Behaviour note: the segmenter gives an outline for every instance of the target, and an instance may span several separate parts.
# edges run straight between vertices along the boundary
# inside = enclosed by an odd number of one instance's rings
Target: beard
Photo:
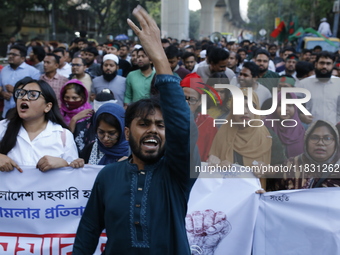
[[[116,76],[117,74],[117,70],[112,73],[103,73],[103,76],[104,80],[108,81],[109,82],[113,80]]]
[[[259,67],[259,73],[263,74],[264,73],[268,71],[268,66],[267,68],[261,67]]]
[[[332,74],[332,70],[330,71],[328,71],[324,73],[319,69],[315,69],[314,72],[315,70],[315,74],[316,78],[325,79],[330,79],[330,78]]]
[[[132,152],[135,156],[146,164],[151,164],[155,163],[160,160],[163,155],[164,155],[165,149],[164,144],[161,148],[161,143],[160,139],[153,136],[151,136],[154,139],[158,141],[159,145],[158,151],[155,152],[157,153],[153,153],[147,154],[149,153],[143,153],[141,148],[141,144],[138,144],[131,133],[130,131],[129,138],[129,144]],[[141,141],[145,139],[146,138],[150,138],[150,136],[149,136],[142,138]]]
[[[145,71],[145,70],[149,69],[150,65],[151,64],[144,64],[143,66],[139,66],[139,67],[141,71]]]

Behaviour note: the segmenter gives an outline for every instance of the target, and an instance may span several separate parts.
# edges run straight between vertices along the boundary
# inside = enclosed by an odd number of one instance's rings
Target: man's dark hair
[[[305,61],[300,61],[298,62],[297,62],[295,67],[296,75],[297,78],[302,78],[309,74],[309,72],[313,71],[314,69],[314,65],[312,63]]]
[[[94,54],[94,56],[98,56],[98,49],[97,51],[96,47],[91,47],[91,46],[86,48],[85,47],[84,52],[88,52]]]
[[[33,54],[37,56],[37,59],[41,62],[44,58],[46,54],[46,53],[43,47],[41,46],[33,46],[32,49]]]
[[[85,67],[86,63],[86,62],[84,58],[79,57],[75,57],[71,60],[75,59],[81,59],[82,62]],[[71,62],[72,62],[73,61],[71,61]]]
[[[319,62],[317,61],[321,58],[328,58],[332,59],[333,62],[335,62],[335,55],[333,53],[326,51],[322,51],[318,53],[317,53],[315,62]]]
[[[162,40],[161,38],[161,43],[167,43],[171,44],[169,40],[164,38]]]
[[[88,44],[88,40],[85,38],[79,38],[78,42],[83,42],[84,44]]]
[[[255,59],[258,55],[262,54],[266,55],[268,58],[269,59],[270,59],[270,55],[268,51],[260,48],[257,50],[256,49],[255,55]]]
[[[183,61],[184,60],[188,58],[193,56],[195,59],[196,61],[196,55],[192,52],[184,52],[182,56]]]
[[[65,56],[65,49],[63,48],[59,48],[61,47],[55,49],[54,48],[53,53],[58,53],[58,52],[62,53],[63,56]]]
[[[303,54],[309,53],[308,52],[312,54],[313,51],[310,49],[303,49],[302,51],[302,55]]]
[[[208,55],[208,59],[209,63],[217,64],[217,63],[226,59],[229,57],[229,52],[221,48],[213,47]]]
[[[172,45],[169,46],[165,49],[165,53],[168,59],[178,58],[179,54],[179,52],[178,48]]]
[[[122,44],[120,48],[126,47],[128,51],[130,50],[129,46],[127,44],[123,44],[123,46]]]
[[[231,46],[235,44],[235,41],[230,41],[226,43],[228,44],[226,45],[230,45]]]
[[[282,52],[283,53],[287,52],[285,51],[290,51],[294,53],[296,53],[296,52],[295,48],[291,47],[285,47]]]
[[[316,50],[321,50],[322,52],[322,47],[320,45],[316,45],[313,49],[313,51]]]
[[[257,65],[253,62],[247,61],[249,62],[245,62],[243,65],[243,67],[249,69],[253,78],[258,77],[259,75],[259,69],[258,65]]]
[[[57,55],[53,53],[47,53],[46,56],[50,56],[54,57],[56,63],[59,64],[60,62],[60,56]]]
[[[19,44],[15,44],[11,46],[10,49],[15,49],[19,51],[20,52],[20,56],[22,57],[26,57],[27,53],[27,48],[23,45]]]
[[[155,114],[156,110],[157,109],[161,111],[161,109],[158,97],[152,97],[148,99],[142,99],[129,105],[126,110],[125,115],[125,126],[129,128],[130,128],[132,122],[135,118],[139,118],[144,119],[149,115]]]
[[[143,51],[145,54],[146,55],[148,56],[144,49],[143,48],[142,46],[141,48],[137,49],[137,54],[141,51]]]
[[[279,47],[275,44],[271,44],[268,46],[268,50],[270,50],[270,49],[275,47],[275,48]]]
[[[81,38],[85,38],[87,36],[87,32],[82,30],[82,31],[79,32],[79,34]]]
[[[240,48],[237,50],[237,54],[241,53],[239,52],[245,52],[243,53],[247,54],[247,50],[244,48]]]

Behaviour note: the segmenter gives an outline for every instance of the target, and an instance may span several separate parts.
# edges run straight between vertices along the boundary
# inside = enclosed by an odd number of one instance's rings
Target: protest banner
[[[301,255],[306,254],[310,255],[331,254],[340,254],[340,222],[339,218],[340,212],[340,205],[339,201],[340,193],[340,188],[318,188],[314,189],[269,192],[262,195],[260,199],[260,204],[257,222],[256,221],[253,255]]]

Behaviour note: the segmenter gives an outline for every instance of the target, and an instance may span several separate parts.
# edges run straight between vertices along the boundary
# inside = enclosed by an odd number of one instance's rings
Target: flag
[[[323,38],[326,42],[335,47],[338,47],[335,44],[326,37],[317,31],[312,28],[308,28],[304,30],[306,34],[307,33],[311,33],[317,35],[319,37]]]
[[[286,29],[286,27],[284,21],[281,21],[279,25],[278,25],[276,29],[274,29],[270,35],[271,37],[275,38],[279,36],[280,34],[285,33]]]
[[[300,37],[304,35],[304,33],[305,33],[303,28],[301,27],[299,27],[295,32],[295,33],[289,36],[288,39],[290,41],[292,41],[299,38]]]
[[[288,27],[288,34],[289,36],[294,34],[298,28],[298,20],[297,16],[294,16],[294,18],[291,14],[289,19],[290,21]]]

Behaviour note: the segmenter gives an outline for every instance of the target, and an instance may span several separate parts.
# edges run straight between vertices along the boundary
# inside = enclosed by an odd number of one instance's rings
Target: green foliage
[[[189,24],[189,38],[192,39],[199,39],[199,35],[200,17],[200,10],[195,11],[191,11],[190,9]]]

